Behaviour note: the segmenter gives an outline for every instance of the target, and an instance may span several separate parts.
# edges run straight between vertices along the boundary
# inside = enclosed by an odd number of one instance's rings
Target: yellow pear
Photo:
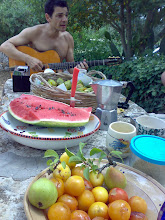
[[[126,187],[127,181],[125,175],[116,168],[112,166],[111,166],[108,168],[107,169],[104,177],[106,186],[110,189],[117,187],[120,188],[124,189]]]

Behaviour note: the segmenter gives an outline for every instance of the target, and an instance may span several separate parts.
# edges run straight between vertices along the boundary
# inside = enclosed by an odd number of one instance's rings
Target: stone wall
[[[0,52],[0,70],[6,70],[4,69],[8,68],[9,64],[8,58],[4,53]]]
[[[10,73],[8,70],[9,64],[8,58],[4,53],[0,52],[0,104],[1,102],[1,98],[3,94],[3,88],[4,84],[8,78],[9,80],[10,76],[11,78]]]

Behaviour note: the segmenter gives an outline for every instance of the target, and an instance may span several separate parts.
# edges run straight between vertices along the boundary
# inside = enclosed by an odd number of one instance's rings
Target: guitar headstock
[[[116,57],[112,56],[114,57],[108,57],[108,58],[103,61],[105,61],[105,65],[111,66],[112,65],[120,65],[118,64],[122,63],[122,61],[121,57],[117,56]]]

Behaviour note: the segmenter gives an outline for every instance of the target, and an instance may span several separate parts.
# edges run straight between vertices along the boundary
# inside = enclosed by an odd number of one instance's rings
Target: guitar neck
[[[101,60],[95,60],[89,61],[85,61],[88,65],[90,67],[95,66],[106,65],[107,63],[111,65],[113,65],[117,64],[121,62],[121,59],[118,57],[112,57],[107,59]],[[72,62],[56,63],[52,63],[48,64],[50,68],[55,70],[62,69],[68,69],[73,68],[77,65],[80,64],[81,61],[76,61],[78,62]]]
[[[51,50],[43,52],[39,52],[30,47],[24,46],[18,46],[17,49],[22,52],[38,59],[44,64],[43,69],[50,68],[54,70],[63,69],[69,69],[73,68],[83,61],[71,62],[66,62],[60,63],[60,58],[57,52],[53,50]],[[92,66],[109,65],[107,66],[117,65],[121,63],[122,63],[122,59],[119,57],[115,57],[113,56],[111,57],[106,58],[108,59],[100,60],[86,61],[86,62],[90,68]],[[15,67],[20,66],[25,66],[26,64],[26,63],[9,58],[9,66],[8,71],[14,71]],[[30,69],[30,74],[37,73],[31,69]]]

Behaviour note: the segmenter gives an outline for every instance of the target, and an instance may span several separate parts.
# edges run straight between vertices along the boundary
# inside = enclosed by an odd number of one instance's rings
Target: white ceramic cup
[[[118,151],[122,152],[121,157],[124,158],[125,158],[130,155],[130,142],[133,137],[136,136],[136,127],[133,125],[129,123],[120,121],[118,121],[111,123],[109,126],[106,138],[106,146],[109,151]],[[114,154],[114,156],[118,158],[118,156],[115,156]]]
[[[143,135],[145,134],[158,136],[163,137],[165,138],[165,120],[160,119],[156,117],[146,115],[142,115],[136,118],[136,124],[137,134],[139,135]]]

